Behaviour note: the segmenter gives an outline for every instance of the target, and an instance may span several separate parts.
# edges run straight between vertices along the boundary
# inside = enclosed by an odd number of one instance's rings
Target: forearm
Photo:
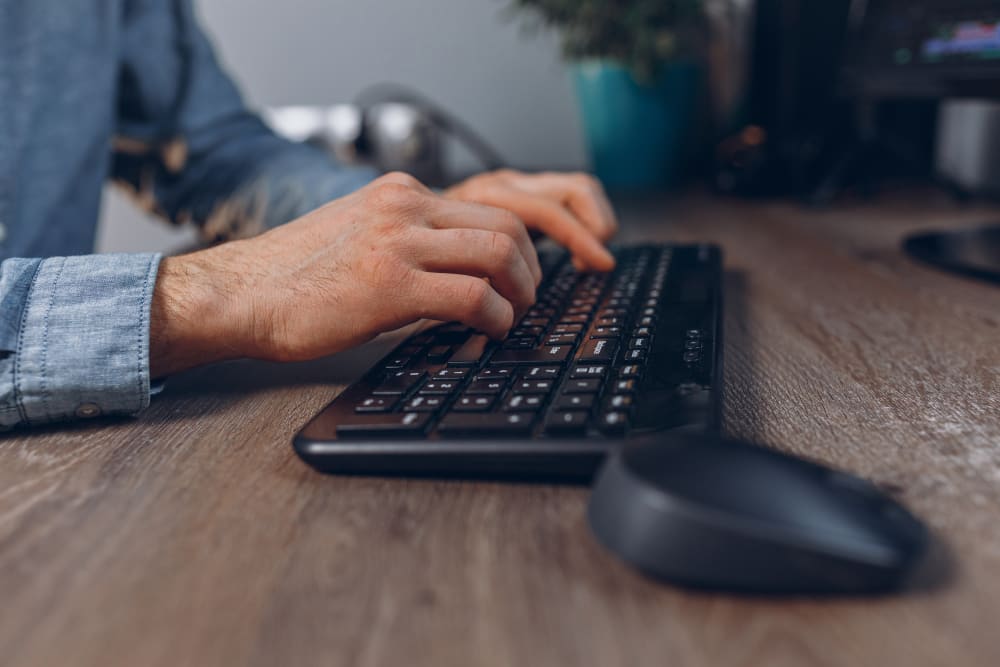
[[[177,373],[200,365],[253,355],[247,332],[252,332],[254,327],[247,313],[252,313],[244,274],[236,264],[240,252],[239,241],[183,256],[162,259],[153,294],[150,317],[150,345],[149,360],[151,376],[157,378]]]

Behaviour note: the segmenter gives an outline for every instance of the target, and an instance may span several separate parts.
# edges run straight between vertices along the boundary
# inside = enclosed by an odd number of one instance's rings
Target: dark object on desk
[[[1000,284],[1000,224],[967,231],[933,232],[916,235],[905,240],[904,249],[914,258],[943,270]]]
[[[655,245],[616,249],[617,269],[611,274],[578,273],[564,252],[541,255],[544,277],[536,304],[501,343],[459,324],[446,324],[409,338],[362,379],[346,390],[296,436],[294,445],[299,456],[320,471],[337,473],[590,479],[606,453],[628,436],[667,429],[714,432],[718,423],[721,370],[721,252],[714,246]]]
[[[843,66],[840,78],[840,90],[855,106],[856,139],[845,150],[812,195],[814,203],[827,203],[849,186],[859,185],[869,194],[888,178],[916,176],[962,194],[960,188],[933,172],[933,144],[927,140],[934,136],[935,113],[926,113],[936,101],[960,98],[1000,98],[1000,40],[995,27],[1000,17],[1000,8],[994,3],[970,0],[853,0]],[[899,122],[878,122],[888,101],[909,106],[909,118],[927,117],[925,130],[905,131]],[[926,110],[920,113],[921,100]]]
[[[800,594],[821,593],[867,593],[887,591],[899,587],[925,550],[928,534],[920,522],[867,481],[765,448],[716,438],[664,435],[630,445],[609,456],[597,479],[589,507],[589,522],[599,540],[629,563],[657,579],[692,587],[752,593]]]

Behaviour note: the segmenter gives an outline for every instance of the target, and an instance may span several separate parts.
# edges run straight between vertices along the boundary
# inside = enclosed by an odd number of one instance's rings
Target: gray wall
[[[241,84],[250,103],[256,106],[291,104],[325,104],[348,101],[369,84],[390,80],[413,85],[464,118],[500,149],[509,162],[528,167],[581,167],[585,161],[572,92],[553,35],[525,36],[518,23],[505,19],[506,0],[200,0],[200,13],[227,66]],[[177,247],[191,239],[190,230],[172,230],[147,218],[116,194],[107,198],[98,244],[99,251],[143,251]]]

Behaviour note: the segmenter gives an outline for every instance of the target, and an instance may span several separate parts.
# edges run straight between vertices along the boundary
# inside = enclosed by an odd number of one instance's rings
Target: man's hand
[[[285,361],[310,359],[341,351],[420,319],[459,321],[500,339],[534,301],[541,274],[538,259],[523,222],[510,211],[438,197],[407,175],[390,174],[289,224],[253,238],[162,261],[152,303],[150,361],[153,378],[208,362],[240,357]]]
[[[603,244],[617,232],[618,225],[611,206],[598,180],[586,174],[545,173],[534,175],[508,170],[502,170],[476,176],[446,191],[445,196],[454,199],[484,204],[508,210],[520,217],[529,228],[541,231],[571,251],[577,269],[607,271],[614,267],[614,259]]]

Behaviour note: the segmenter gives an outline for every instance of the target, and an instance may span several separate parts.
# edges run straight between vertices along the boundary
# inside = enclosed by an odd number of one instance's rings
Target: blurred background
[[[936,188],[962,199],[1000,196],[1000,2],[993,0],[410,0],[282,0],[195,0],[223,63],[242,86],[247,102],[287,137],[319,143],[343,161],[409,171],[431,185],[443,185],[484,168],[592,170],[614,195],[659,194],[692,184],[723,196],[793,198],[808,206],[827,206],[851,196],[873,197],[887,186]],[[157,224],[109,188],[98,240],[99,252],[177,249],[194,242],[193,230]],[[403,84],[405,88],[378,88],[385,83]]]
[[[556,34],[526,35],[518,23],[507,18],[503,0],[313,0],[196,0],[203,26],[211,34],[222,61],[239,82],[249,103],[255,107],[291,105],[327,105],[352,101],[364,88],[383,81],[406,82],[471,124],[511,162],[526,168],[583,168],[587,162],[571,82],[562,63]],[[99,252],[136,252],[178,247],[194,241],[194,230],[171,228],[135,209],[125,196],[108,187],[97,246]]]

